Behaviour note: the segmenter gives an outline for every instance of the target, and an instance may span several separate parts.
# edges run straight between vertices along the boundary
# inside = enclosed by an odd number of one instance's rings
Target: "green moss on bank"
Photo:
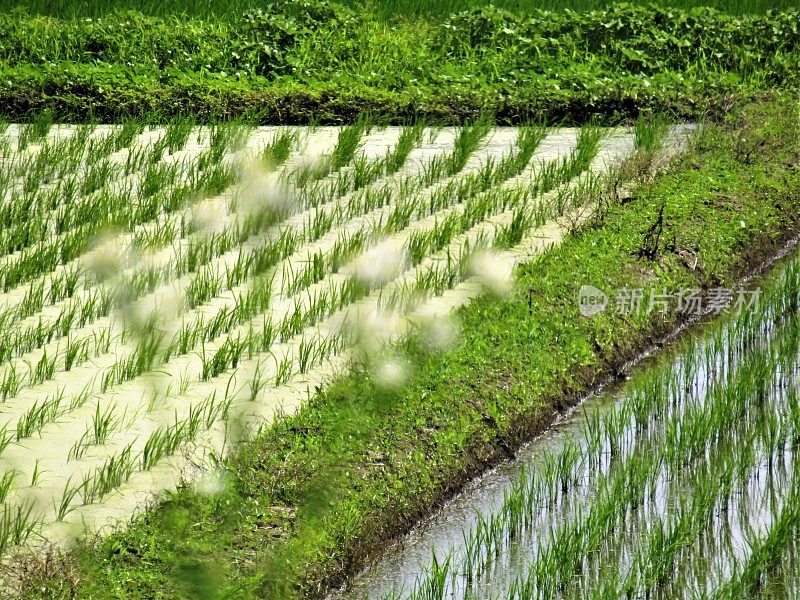
[[[580,284],[589,283],[610,291],[621,287],[667,289],[726,285],[775,249],[798,228],[800,181],[796,104],[792,101],[757,104],[733,113],[724,125],[708,125],[696,148],[665,174],[636,190],[632,197],[611,207],[605,217],[517,272],[517,289],[507,298],[484,297],[459,311],[463,334],[456,348],[441,354],[426,354],[412,340],[404,346],[415,367],[409,383],[400,391],[381,390],[366,373],[354,372],[313,397],[297,416],[281,421],[225,463],[226,490],[210,497],[183,487],[158,508],[137,519],[130,529],[95,545],[78,546],[67,558],[36,569],[28,577],[26,597],[131,598],[266,598],[315,597],[350,574],[382,548],[386,539],[402,532],[478,472],[491,465],[550,422],[555,411],[571,403],[642,348],[676,326],[679,316],[653,313],[620,316],[609,310],[591,319],[579,317],[576,299]],[[646,233],[664,205],[664,221],[654,260],[639,258]]]

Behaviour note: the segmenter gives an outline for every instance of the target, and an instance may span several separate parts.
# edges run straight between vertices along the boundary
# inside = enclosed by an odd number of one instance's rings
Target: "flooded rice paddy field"
[[[708,326],[705,330],[686,337],[664,358],[648,360],[621,389],[593,395],[559,424],[523,449],[517,459],[487,474],[399,543],[334,598],[512,598],[744,598],[756,591],[761,597],[788,598],[800,595],[797,544],[800,521],[800,467],[796,458],[800,440],[800,407],[798,381],[800,263],[795,259],[764,284],[756,310]]]
[[[487,289],[508,289],[512,269],[560,242],[569,228],[592,213],[588,201],[606,173],[656,134],[645,136],[631,128],[495,127],[482,121],[456,128],[431,128],[422,123],[380,128],[365,117],[350,126],[307,128],[252,127],[239,121],[198,128],[188,117],[155,127],[134,119],[119,125],[58,125],[44,112],[25,124],[0,127],[0,390],[0,486],[0,551],[34,539],[65,543],[84,529],[110,531],[182,481],[194,481],[209,462],[275,419],[299,410],[312,389],[347,369],[351,348],[365,339],[385,343],[402,336],[406,327],[446,315]],[[659,127],[656,143],[672,150],[685,140],[686,128]]]

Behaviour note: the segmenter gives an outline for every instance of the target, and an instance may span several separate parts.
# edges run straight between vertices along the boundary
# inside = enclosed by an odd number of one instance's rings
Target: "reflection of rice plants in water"
[[[800,296],[800,262],[794,260],[772,284],[757,310],[712,327],[703,337],[689,339],[679,349],[674,360],[645,370],[627,385],[612,408],[584,413],[579,436],[567,437],[559,450],[539,452],[505,490],[502,503],[492,512],[478,516],[477,525],[464,533],[464,544],[437,554],[427,571],[410,590],[393,592],[385,597],[436,598],[618,598],[622,597],[693,598],[795,597],[800,586],[796,555],[800,516],[800,470],[796,456],[800,427],[799,388],[800,321],[796,309]]]
[[[533,125],[501,130],[482,120],[440,132],[435,143],[422,122],[391,129],[377,127],[367,115],[339,129],[253,128],[242,120],[199,127],[191,118],[176,118],[163,128],[147,127],[147,119],[131,119],[114,126],[58,126],[46,112],[24,126],[5,129],[9,159],[3,162],[0,242],[5,254],[0,280],[0,388],[7,425],[0,432],[4,510],[0,523],[0,549],[18,544],[35,532],[70,532],[70,525],[90,523],[99,503],[134,510],[128,501],[138,490],[175,485],[174,478],[163,478],[195,445],[221,453],[279,409],[281,394],[323,372],[333,358],[368,357],[373,374],[388,388],[401,385],[409,373],[405,357],[376,354],[385,343],[407,330],[405,316],[472,277],[500,293],[509,287],[511,266],[497,264],[498,253],[516,246],[539,226],[590,201],[589,194],[611,164],[633,150],[632,134],[619,130],[607,145],[607,132],[589,125],[575,134]],[[431,324],[418,314],[415,322],[432,349],[447,347],[457,333],[445,318]],[[375,347],[377,324],[396,322]]]

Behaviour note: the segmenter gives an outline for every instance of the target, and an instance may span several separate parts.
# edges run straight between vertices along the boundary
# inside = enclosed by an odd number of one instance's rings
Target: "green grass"
[[[800,7],[787,5],[777,14],[732,15],[708,10],[669,9],[652,5],[620,5],[589,13],[518,11],[507,12],[491,7],[427,19],[405,18],[387,25],[380,13],[321,0],[292,0],[250,12],[232,11],[230,19],[135,12],[113,13],[101,19],[57,19],[0,13],[0,117],[27,121],[45,113],[58,120],[111,120],[157,113],[163,121],[176,114],[207,123],[240,115],[272,124],[351,123],[367,112],[378,122],[409,122],[425,116],[433,123],[463,123],[489,114],[504,122],[538,120],[582,122],[598,112],[611,122],[650,109],[686,117],[721,111],[728,100],[777,88],[797,89],[800,58]],[[178,142],[182,128],[174,130]]]
[[[275,4],[275,0],[188,0],[181,2],[163,2],[156,0],[136,0],[132,1],[114,0],[66,0],[56,3],[43,0],[29,0],[25,1],[1,0],[0,7],[1,11],[23,10],[29,13],[66,18],[101,17],[117,11],[135,10],[151,16],[182,16],[227,19],[234,19],[244,11]],[[485,0],[444,0],[436,3],[426,0],[388,0],[359,3],[345,0],[343,3],[357,9],[367,10],[385,19],[423,17],[439,17],[466,10],[478,8],[490,4]],[[737,2],[730,0],[710,0],[700,3],[687,0],[656,3],[673,8],[692,8],[700,5],[735,14],[758,13],[797,6],[796,2],[788,0],[748,0]],[[606,8],[609,3],[598,0],[543,0],[536,2],[527,2],[523,0],[495,0],[492,4],[504,10],[524,12],[538,8],[548,10],[570,10],[581,12]]]
[[[550,421],[553,408],[563,407],[655,337],[675,326],[676,315],[640,315],[623,319],[609,312],[588,320],[578,317],[576,294],[581,281],[610,288],[654,286],[659,289],[725,284],[760,257],[775,250],[780,240],[797,227],[796,213],[800,205],[800,176],[797,171],[796,107],[791,101],[758,105],[735,111],[726,125],[709,125],[696,148],[668,173],[639,188],[625,203],[612,204],[600,219],[540,259],[518,269],[518,286],[509,298],[486,297],[459,311],[463,338],[453,350],[432,355],[412,340],[402,346],[415,368],[405,389],[377,387],[367,372],[357,370],[311,398],[299,415],[283,420],[243,447],[222,466],[228,486],[210,497],[186,486],[168,498],[159,508],[137,518],[130,529],[95,545],[80,544],[52,570],[31,572],[25,588],[26,597],[133,598],[289,598],[301,592],[312,597],[352,572],[383,547],[385,539],[403,530],[461,484]],[[653,259],[638,258],[646,233],[664,205],[664,230]],[[108,479],[124,479],[126,468],[109,469]],[[770,148],[769,154],[748,152],[751,145]]]

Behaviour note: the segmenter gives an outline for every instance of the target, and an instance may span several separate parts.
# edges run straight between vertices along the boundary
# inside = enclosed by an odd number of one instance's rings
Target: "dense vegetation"
[[[325,0],[285,0],[221,19],[197,17],[147,16],[138,12],[116,12],[99,19],[53,18],[14,12],[0,16],[0,105],[6,119],[20,119],[49,106],[60,120],[80,120],[92,116],[101,120],[156,111],[168,115],[189,113],[203,120],[255,112],[263,123],[341,122],[367,110],[396,121],[419,115],[451,123],[488,112],[507,123],[544,115],[551,120],[584,121],[589,113],[600,113],[610,119],[637,113],[641,108],[657,107],[683,117],[724,110],[732,100],[776,88],[797,89],[800,69],[800,9],[739,17],[705,8],[687,10],[622,4],[596,12],[508,12],[488,5],[434,20],[406,19],[387,22],[377,13],[353,9]]]
[[[130,529],[94,546],[82,546],[63,562],[46,560],[29,575],[29,595],[38,597],[213,598],[287,598],[297,593],[313,596],[351,572],[382,547],[384,538],[403,529],[473,474],[504,455],[532,431],[549,422],[553,408],[576,397],[656,337],[673,327],[679,315],[654,313],[620,317],[611,312],[590,320],[579,318],[575,298],[580,281],[602,281],[610,288],[651,286],[671,290],[727,284],[796,231],[800,181],[796,167],[800,151],[796,137],[797,115],[793,104],[775,103],[735,111],[724,126],[708,126],[693,150],[653,183],[645,183],[621,203],[613,202],[589,226],[540,259],[518,269],[517,291],[506,299],[486,297],[461,310],[462,342],[444,354],[427,354],[412,339],[406,348],[417,367],[405,389],[387,390],[361,372],[343,378],[329,390],[316,395],[298,416],[281,421],[231,458],[221,478],[228,484],[212,496],[185,486],[158,509],[137,520]],[[663,215],[663,231],[650,256],[642,252],[650,225]]]
[[[81,0],[63,0],[56,3],[46,0],[0,0],[0,10],[22,9],[31,13],[64,18],[101,17],[119,10],[136,10],[151,16],[176,15],[235,19],[245,11],[272,5],[276,0],[185,0],[180,2],[156,0],[105,0],[101,1]],[[537,9],[586,11],[605,8],[609,3],[598,0],[540,0],[533,2],[522,0],[441,0],[433,2],[429,0],[375,0],[365,3],[354,0],[342,0],[343,4],[359,10],[365,10],[387,20],[411,17],[436,17],[481,7],[490,4],[505,10],[525,12]],[[734,14],[754,13],[796,7],[797,3],[790,0],[707,0],[703,5]],[[691,8],[699,4],[690,0],[675,0],[667,4],[673,8]]]

